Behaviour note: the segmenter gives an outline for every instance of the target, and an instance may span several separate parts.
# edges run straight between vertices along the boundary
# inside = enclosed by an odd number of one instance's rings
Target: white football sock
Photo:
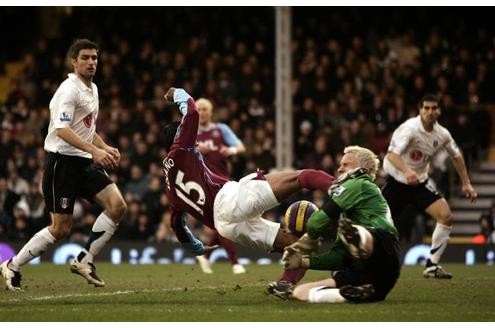
[[[84,263],[93,262],[94,258],[108,242],[116,230],[117,226],[103,211],[97,218],[92,228],[92,231],[88,242],[77,258],[78,262]]]
[[[309,290],[308,299],[309,303],[343,303],[348,302],[340,293],[338,288],[317,287]]]
[[[49,232],[48,227],[46,227],[34,235],[24,246],[19,252],[12,260],[9,265],[9,268],[15,271],[19,271],[21,266],[22,266],[33,259],[41,255],[45,251],[47,250],[49,246],[53,245],[56,241],[55,237]]]
[[[438,264],[442,255],[446,248],[450,235],[452,228],[451,226],[447,226],[441,223],[437,223],[432,236],[432,244],[429,257],[430,261],[435,264]]]

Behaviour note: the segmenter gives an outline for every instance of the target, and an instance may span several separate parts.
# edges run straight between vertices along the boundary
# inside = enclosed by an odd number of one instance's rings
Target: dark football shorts
[[[389,175],[382,190],[383,195],[390,207],[394,221],[408,205],[412,205],[418,210],[423,211],[436,201],[443,197],[427,181],[416,185],[408,185],[397,181]]]
[[[65,214],[73,214],[75,199],[81,197],[86,199],[92,202],[95,195],[113,182],[102,168],[95,166],[92,159],[75,156],[64,155],[57,153],[47,152],[42,188],[46,206],[49,212]]]
[[[335,271],[332,276],[335,281],[338,288],[347,285],[359,286],[366,284],[372,284],[375,290],[375,294],[370,301],[382,301],[394,286],[399,278],[401,265],[400,245],[397,237],[383,229],[368,229],[374,238],[374,248],[372,256],[366,260],[355,260],[349,256],[345,259],[346,263],[344,270]]]

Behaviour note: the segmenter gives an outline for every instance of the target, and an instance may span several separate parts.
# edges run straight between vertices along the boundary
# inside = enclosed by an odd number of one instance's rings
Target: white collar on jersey
[[[90,92],[94,92],[93,91],[92,87],[88,87],[75,73],[69,73],[68,76],[68,78],[75,82],[81,89],[86,90]]]

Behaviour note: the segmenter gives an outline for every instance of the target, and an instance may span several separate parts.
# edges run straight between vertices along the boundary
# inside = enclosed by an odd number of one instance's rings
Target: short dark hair
[[[68,53],[69,57],[76,60],[81,49],[96,49],[97,53],[99,51],[99,47],[98,46],[95,42],[91,41],[88,39],[76,39],[72,44],[69,49]]]
[[[434,102],[435,102],[438,104],[439,104],[439,100],[437,96],[433,94],[425,94],[422,99],[419,101],[418,105],[418,109],[420,109],[422,108],[425,101]]]
[[[166,150],[169,151],[171,147],[174,142],[175,136],[177,132],[177,130],[180,124],[180,122],[176,121],[168,124],[164,126],[162,130],[163,140],[163,144]]]

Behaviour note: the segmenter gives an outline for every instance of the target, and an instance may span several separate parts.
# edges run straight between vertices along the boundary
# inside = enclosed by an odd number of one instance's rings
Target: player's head
[[[306,232],[306,223],[310,216],[314,213],[318,211],[318,207],[311,202],[304,200],[292,203],[287,209],[283,221],[285,229],[295,236],[300,237]]]
[[[341,175],[353,169],[359,168],[363,168],[367,169],[368,173],[374,181],[376,174],[379,168],[380,161],[375,153],[368,149],[363,147],[357,146],[349,146],[344,149],[344,155],[340,161],[340,165],[337,171],[339,175]]]
[[[422,122],[426,124],[434,124],[437,120],[441,113],[440,105],[437,96],[430,94],[426,94],[421,100],[418,104],[419,111]]]
[[[163,141],[163,145],[168,153],[174,141],[180,122],[176,121],[177,122],[172,122],[164,126],[162,130]]]
[[[75,73],[80,76],[87,80],[92,80],[92,79],[96,73],[96,69],[98,60],[98,53],[99,49],[97,44],[87,39],[76,39],[69,49],[68,54],[69,55],[74,72]]]
[[[197,110],[199,114],[199,124],[201,125],[205,125],[211,122],[212,118],[213,110],[213,106],[211,101],[205,98],[200,98],[195,102],[196,104]]]

